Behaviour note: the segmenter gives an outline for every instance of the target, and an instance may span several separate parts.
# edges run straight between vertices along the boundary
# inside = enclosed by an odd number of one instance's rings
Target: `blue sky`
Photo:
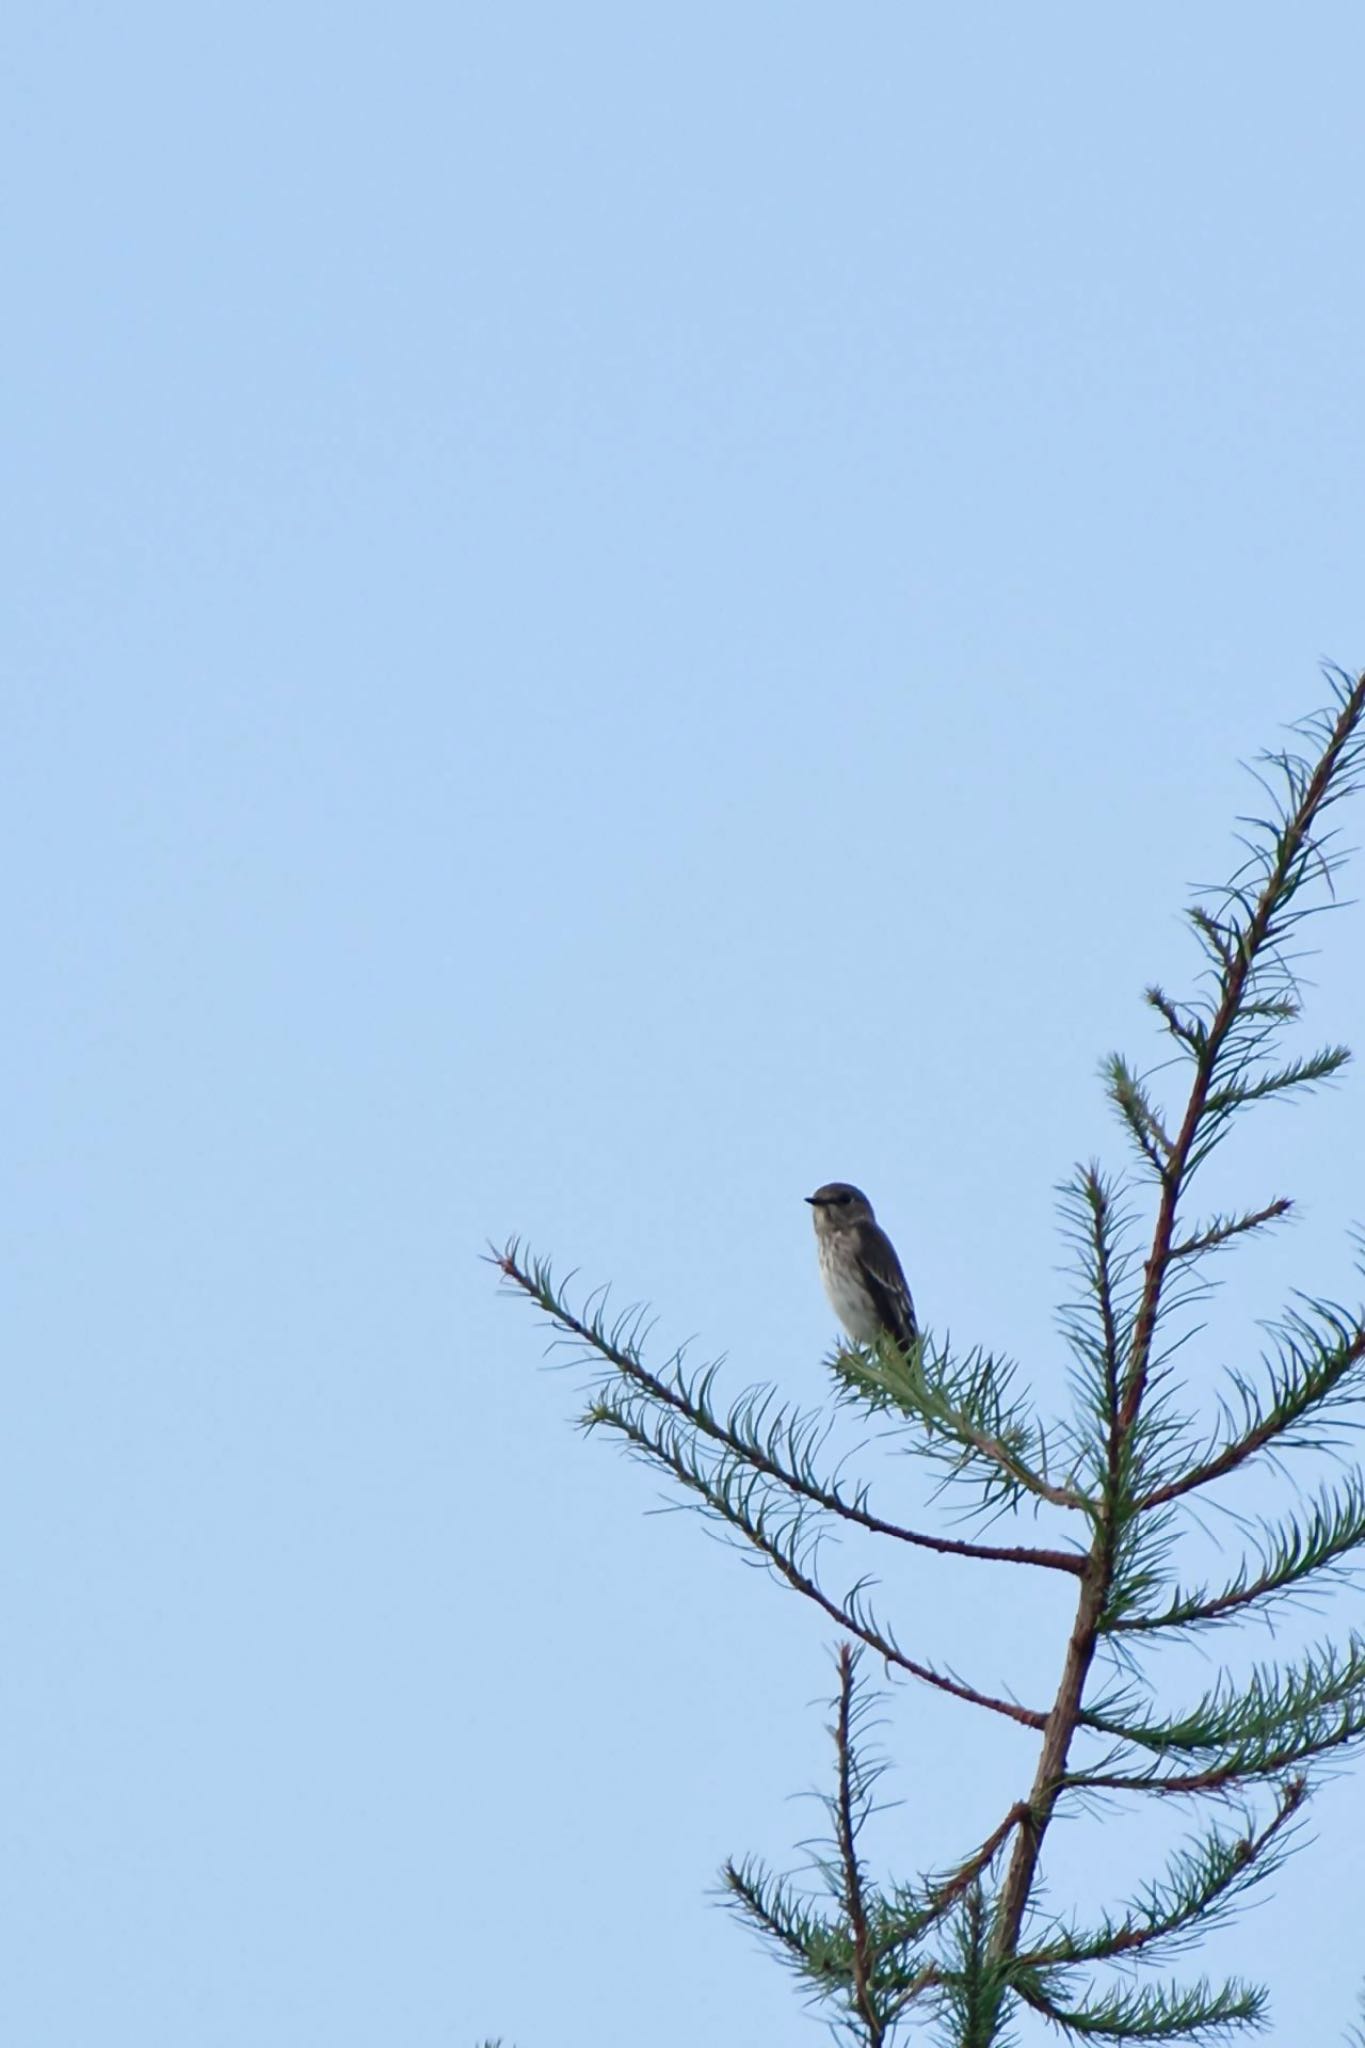
[[[659,1502],[650,1478],[571,1434],[575,1380],[541,1371],[541,1338],[478,1257],[509,1232],[657,1310],[660,1334],[815,1401],[830,1340],[802,1195],[830,1176],[866,1185],[901,1247],[924,1319],[1015,1353],[1047,1399],[1063,1386],[1054,1185],[1076,1158],[1119,1155],[1093,1075],[1112,1045],[1151,1050],[1140,987],[1194,971],[1176,916],[1189,884],[1226,871],[1244,758],[1322,697],[1318,660],[1365,661],[1365,177],[1360,10],[825,7],[125,7],[17,0],[7,19],[5,856],[7,1109],[0,2032],[18,2048],[466,2048],[487,2033],[528,2048],[822,2039],[707,1890],[726,1854],[790,1855],[823,1774],[830,1631]],[[1242,1357],[1290,1284],[1350,1292],[1348,1228],[1364,1219],[1365,1095],[1351,1079],[1326,1102],[1264,1122],[1226,1167],[1231,1193],[1303,1195],[1302,1221],[1223,1293],[1196,1374]],[[1279,2040],[1335,2040],[1354,2006],[1365,1793],[1357,1776],[1323,1797],[1313,1847],[1206,1960],[1272,1978]],[[961,1853],[1022,1787],[1032,1748],[899,1688],[887,1706],[899,1806],[882,1838],[901,1875]],[[1029,1695],[1056,1669],[1068,1618],[1049,1596],[917,1567],[888,1588],[906,1645]],[[1323,1036],[1365,1038],[1362,913],[1323,926],[1312,1012]],[[894,1465],[885,1504],[919,1509],[919,1475]],[[1105,1854],[1142,1869],[1140,1829]]]

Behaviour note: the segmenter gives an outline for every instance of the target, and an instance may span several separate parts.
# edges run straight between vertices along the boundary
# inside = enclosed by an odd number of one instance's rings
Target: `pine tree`
[[[1247,1623],[1341,1580],[1365,1545],[1365,1469],[1347,1464],[1315,1491],[1299,1480],[1281,1517],[1264,1522],[1219,1583],[1185,1563],[1201,1507],[1233,1473],[1273,1461],[1290,1476],[1365,1416],[1365,1310],[1302,1294],[1285,1311],[1256,1370],[1228,1369],[1212,1432],[1187,1415],[1189,1313],[1219,1260],[1271,1232],[1292,1207],[1281,1195],[1214,1214],[1193,1206],[1199,1173],[1242,1116],[1330,1081],[1350,1058],[1340,1044],[1303,1054],[1286,1043],[1300,1014],[1299,945],[1303,921],[1330,905],[1342,852],[1333,814],[1365,772],[1365,679],[1333,673],[1330,705],[1295,729],[1298,747],[1262,757],[1264,814],[1244,824],[1244,861],[1225,887],[1198,895],[1187,915],[1204,964],[1192,995],[1145,991],[1183,1095],[1172,1113],[1155,1098],[1152,1078],[1116,1053],[1102,1071],[1126,1143],[1126,1167],[1078,1167],[1062,1194],[1076,1289],[1062,1316],[1073,1364],[1071,1412],[1043,1417],[1005,1358],[921,1335],[910,1348],[844,1346],[830,1359],[834,1396],[951,1482],[977,1524],[974,1536],[905,1525],[873,1510],[870,1488],[825,1467],[829,1416],[792,1409],[768,1386],[722,1403],[718,1367],[648,1361],[643,1313],[610,1320],[601,1303],[574,1308],[543,1263],[514,1241],[495,1257],[505,1279],[578,1348],[593,1377],[584,1420],[660,1472],[839,1630],[831,1727],[833,1770],[815,1892],[746,1859],[723,1871],[726,1897],[852,2042],[883,2048],[923,2025],[951,2048],[988,2048],[1007,2039],[1012,2014],[1029,2007],[1066,2036],[1113,2041],[1200,2041],[1264,2022],[1267,1994],[1257,1985],[1171,1977],[1169,1963],[1201,1940],[1283,1861],[1322,1773],[1365,1738],[1365,1636],[1347,1631],[1240,1675],[1230,1655]],[[1050,1706],[1024,1706],[909,1653],[862,1583],[840,1594],[821,1571],[820,1536],[843,1524],[885,1544],[1071,1578],[1076,1602]],[[971,1853],[907,1881],[874,1876],[862,1847],[883,1762],[869,1744],[868,1653],[886,1668],[1035,1734],[1033,1779]],[[1088,1917],[1058,1909],[1043,1886],[1050,1827],[1065,1812],[1096,1815],[1156,1800],[1209,1816],[1134,1896]],[[1230,1649],[1196,1699],[1165,1703],[1151,1653],[1172,1640]],[[1047,1544],[1031,1540],[1039,1517],[1057,1532]]]

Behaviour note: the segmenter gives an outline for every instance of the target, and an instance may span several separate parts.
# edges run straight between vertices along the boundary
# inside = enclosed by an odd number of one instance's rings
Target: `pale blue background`
[[[786,1982],[706,1896],[726,1852],[786,1854],[815,1818],[787,1795],[824,1781],[829,1629],[656,1503],[652,1480],[569,1430],[575,1382],[543,1374],[532,1318],[498,1297],[480,1246],[511,1232],[658,1308],[661,1346],[684,1337],[815,1399],[831,1335],[800,1197],[832,1175],[864,1182],[901,1245],[926,1320],[1012,1348],[1050,1396],[1062,1383],[1053,1184],[1076,1156],[1119,1153],[1093,1074],[1111,1044],[1152,1051],[1139,988],[1193,969],[1176,917],[1187,883],[1225,870],[1243,757],[1321,697],[1317,659],[1365,660],[1365,184],[1359,7],[483,6],[17,4],[6,40],[6,1079],[0,2035],[16,2048],[466,2048],[487,2032],[528,2048],[818,2041]],[[1188,1355],[1204,1384],[1293,1280],[1349,1294],[1348,1225],[1365,1217],[1365,1093],[1358,1079],[1303,1113],[1267,1112],[1226,1185],[1249,1200],[1301,1192],[1306,1218],[1221,1298],[1229,1344]],[[1365,1787],[1356,1775],[1316,1809],[1317,1844],[1206,1961],[1267,1970],[1283,2042],[1335,2041],[1355,2005]],[[884,1837],[902,1874],[965,1851],[1027,1781],[1033,1742],[903,1687],[886,1738],[901,1762]],[[909,1562],[887,1589],[907,1648],[1042,1699],[1062,1653],[1070,1590]],[[1353,910],[1325,929],[1314,1012],[1324,1034],[1365,1037],[1365,921]],[[1068,1829],[1058,1854],[1119,1883],[1142,1866],[1142,1832]],[[925,1516],[918,1474],[898,1465],[878,1499]]]

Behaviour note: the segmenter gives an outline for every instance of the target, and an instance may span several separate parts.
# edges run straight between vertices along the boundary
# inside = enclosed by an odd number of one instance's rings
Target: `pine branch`
[[[933,1960],[924,1960],[924,1938],[980,1886],[981,1878],[1027,1811],[1019,1802],[979,1848],[946,1876],[911,1887],[897,1885],[884,1895],[866,1888],[867,1948],[879,1995],[888,2022],[902,2016],[925,1992],[943,1984],[944,1968]],[[846,1932],[825,1928],[819,1938],[819,1955],[829,1975],[848,1974],[851,1946]]]
[[[941,1970],[941,1997],[944,2016],[948,2021],[947,2038],[958,2048],[1003,2048],[1009,1988],[1005,1971],[991,1946],[991,1917],[979,1883],[966,1892],[956,1926],[957,1963]]]
[[[1215,1595],[1205,1588],[1189,1591],[1175,1589],[1163,1610],[1154,1614],[1127,1614],[1105,1623],[1112,1633],[1146,1633],[1219,1624],[1254,1606],[1264,1607],[1302,1591],[1311,1579],[1346,1573],[1351,1554],[1365,1546],[1365,1476],[1354,1474],[1340,1486],[1322,1490],[1309,1504],[1307,1521],[1278,1525],[1263,1521],[1257,1552],[1259,1570],[1245,1562],[1234,1579]]]
[[[612,1428],[649,1461],[666,1469],[685,1489],[699,1496],[718,1518],[750,1544],[786,1583],[888,1663],[932,1687],[1028,1727],[1042,1729],[1045,1715],[984,1693],[907,1656],[869,1610],[860,1584],[841,1603],[827,1594],[801,1560],[803,1528],[799,1511],[783,1523],[773,1524],[761,1495],[755,1498],[756,1476],[717,1468],[709,1472],[698,1465],[687,1438],[668,1417],[649,1416],[654,1429],[622,1408],[600,1401],[588,1412],[588,1426]]]
[[[1118,1053],[1108,1055],[1102,1069],[1106,1090],[1140,1155],[1159,1181],[1164,1177],[1173,1151],[1173,1143],[1141,1080],[1133,1073]]]
[[[1353,1636],[1344,1655],[1329,1645],[1287,1670],[1259,1668],[1240,1692],[1225,1675],[1182,1721],[1162,1724],[1123,1723],[1115,1716],[1096,1712],[1084,1717],[1090,1729],[1151,1752],[1161,1761],[1144,1770],[1090,1770],[1066,1774],[1067,1789],[1145,1793],[1163,1796],[1229,1792],[1236,1787],[1299,1773],[1304,1764],[1365,1741],[1365,1641]],[[1183,1755],[1193,1758],[1213,1753],[1203,1768],[1173,1772],[1168,1764]]]
[[[922,1952],[922,1934],[947,1909],[925,1893],[899,1888],[887,1899],[864,1874],[857,1843],[871,1813],[874,1788],[883,1766],[868,1759],[861,1732],[868,1713],[868,1698],[858,1692],[859,1649],[843,1643],[837,1652],[838,1688],[834,1704],[835,1790],[825,1801],[832,1837],[816,1865],[838,1910],[837,1920],[826,1919],[785,1880],[773,1878],[753,1861],[726,1864],[722,1880],[727,1899],[814,1989],[815,1997],[844,1999],[866,2048],[889,2042],[896,2019],[939,1980],[938,1966]]]
[[[1328,1420],[1359,1399],[1365,1387],[1365,1315],[1350,1315],[1326,1302],[1308,1303],[1321,1328],[1297,1311],[1281,1324],[1276,1358],[1262,1358],[1270,1384],[1260,1392],[1241,1373],[1228,1376],[1242,1409],[1238,1419],[1225,1407],[1228,1435],[1210,1454],[1150,1491],[1137,1505],[1143,1512],[1181,1498],[1236,1470],[1272,1444],[1281,1449],[1296,1447],[1327,1448],[1333,1442]]]
[[[1041,1567],[1079,1575],[1083,1562],[1077,1553],[1030,1545],[996,1545],[916,1530],[874,1515],[867,1506],[868,1488],[860,1487],[850,1499],[836,1484],[818,1479],[811,1460],[828,1435],[827,1425],[781,1408],[770,1412],[772,1389],[753,1389],[736,1403],[725,1423],[712,1412],[709,1397],[714,1367],[687,1380],[675,1359],[671,1382],[647,1367],[632,1336],[639,1320],[633,1312],[608,1329],[602,1312],[577,1317],[556,1290],[548,1265],[542,1261],[523,1262],[516,1239],[490,1259],[509,1283],[540,1306],[559,1334],[577,1341],[641,1393],[676,1415],[725,1453],[801,1499],[869,1532],[938,1554]]]
[[[1118,1920],[1107,1918],[1098,1929],[1087,1933],[1068,1927],[1017,1960],[1022,1967],[1046,1969],[1136,1956],[1151,1959],[1153,1951],[1181,1946],[1227,1915],[1243,1895],[1279,1868],[1291,1844],[1284,1838],[1307,1798],[1307,1783],[1301,1776],[1282,1785],[1274,1814],[1259,1830],[1248,1822],[1242,1833],[1229,1837],[1216,1829],[1174,1857],[1163,1883],[1152,1882],[1143,1897],[1127,1906]]]
[[[723,1872],[724,1898],[775,1952],[779,1960],[808,1982],[816,1999],[849,1998],[852,1970],[852,1954],[847,1928],[820,1918],[786,1881],[770,1877],[748,1862],[740,1867],[727,1863]],[[872,1939],[877,1953],[878,1990],[889,2015],[882,2025],[888,2030],[895,2020],[939,1980],[939,1966],[931,1960],[910,1968],[886,1963],[881,1932],[874,1927]]]
[[[1076,1169],[1071,1179],[1059,1187],[1063,1223],[1079,1262],[1082,1287],[1080,1299],[1062,1309],[1062,1328],[1080,1363],[1095,1375],[1095,1384],[1086,1386],[1086,1395],[1105,1426],[1114,1411],[1113,1390],[1117,1385],[1128,1315],[1121,1302],[1121,1291],[1127,1289],[1131,1258],[1122,1243],[1132,1221],[1121,1205],[1123,1188],[1093,1163]]]
[[[1161,1015],[1171,1035],[1188,1051],[1197,1055],[1205,1038],[1205,1027],[1197,1014],[1182,1010],[1157,985],[1151,985],[1144,992],[1146,1001]]]
[[[1207,1225],[1190,1237],[1173,1246],[1170,1255],[1172,1262],[1190,1260],[1223,1246],[1241,1236],[1258,1230],[1286,1216],[1294,1206],[1288,1199],[1280,1198],[1258,1210],[1245,1212],[1229,1217],[1215,1215]]]
[[[1281,1743],[1286,1736],[1307,1746],[1298,1753],[1311,1754],[1323,1724],[1344,1710],[1365,1725],[1365,1638],[1352,1634],[1344,1651],[1329,1643],[1307,1653],[1300,1662],[1288,1666],[1260,1665],[1243,1682],[1235,1683],[1225,1672],[1183,1717],[1156,1722],[1124,1721],[1102,1712],[1082,1711],[1080,1723],[1093,1731],[1167,1758],[1213,1751],[1242,1755]]]
[[[958,1902],[972,1886],[977,1885],[1014,1830],[1030,1816],[1026,1802],[1017,1801],[981,1845],[953,1870],[932,1883],[929,1888],[929,1904],[924,1916],[924,1925],[928,1926]]]
[[[1075,1250],[1081,1281],[1080,1297],[1062,1306],[1060,1325],[1076,1360],[1076,1386],[1088,1424],[1075,1434],[1102,1499],[1126,1498],[1132,1487],[1122,1480],[1122,1466],[1132,1464],[1132,1450],[1116,1427],[1123,1365],[1136,1299],[1132,1283],[1133,1255],[1126,1244],[1133,1220],[1123,1205],[1124,1189],[1093,1164],[1077,1170],[1059,1190],[1064,1228]]]
[[[985,1504],[1003,1501],[1016,1506],[1026,1493],[1054,1505],[1085,1512],[1090,1504],[1073,1489],[1051,1483],[1046,1476],[1046,1442],[1019,1403],[1010,1403],[1007,1390],[1015,1368],[979,1349],[956,1361],[945,1345],[934,1351],[924,1337],[907,1351],[888,1340],[874,1348],[842,1347],[830,1363],[843,1388],[877,1413],[891,1407],[925,1431],[914,1447],[947,1467],[951,1478],[972,1476],[985,1485]]]
[[[894,1885],[888,1893],[870,1896],[868,1906],[871,1951],[875,1957],[879,1986],[888,1998],[888,2009],[898,2015],[924,1990],[939,1980],[938,1966],[920,1961],[923,1939],[950,1914],[979,1883],[1013,1831],[1028,1814],[1024,1802],[1017,1802],[984,1842],[951,1871],[913,1886]]]
[[[1150,1986],[1113,1992],[1107,1999],[1069,2008],[1061,2006],[1040,1987],[1023,1979],[1015,1986],[1028,2004],[1072,2037],[1124,2042],[1204,2039],[1237,2026],[1258,2027],[1265,2022],[1266,1998],[1261,1988],[1244,1985],[1234,1980],[1214,1992],[1204,1981],[1184,1989],[1173,1986]]]
[[[797,1895],[788,1880],[767,1876],[752,1858],[740,1865],[727,1860],[721,1876],[729,1901],[779,1953],[782,1960],[827,1992],[833,1987],[828,1980],[843,1978],[844,1964],[836,1958],[832,1932]]]
[[[1223,1117],[1230,1111],[1247,1104],[1298,1089],[1313,1087],[1335,1076],[1353,1058],[1350,1049],[1342,1044],[1321,1049],[1318,1053],[1287,1062],[1283,1067],[1248,1079],[1230,1083],[1224,1088],[1211,1091],[1206,1100],[1205,1113],[1210,1117]]]
[[[838,1785],[835,1820],[842,1879],[843,1903],[851,1935],[851,2004],[866,2028],[868,2048],[881,2048],[886,2038],[886,2026],[875,1990],[876,1955],[870,1938],[862,1872],[857,1851],[857,1838],[863,1817],[862,1774],[853,1744],[853,1700],[858,1654],[848,1643],[840,1645],[838,1654],[839,1688],[835,1736],[838,1767]]]
[[[1132,1773],[1101,1771],[1067,1772],[1062,1790],[1147,1794],[1161,1796],[1226,1795],[1250,1785],[1277,1780],[1336,1750],[1357,1747],[1365,1736],[1365,1712],[1355,1707],[1346,1707],[1302,1737],[1288,1737],[1278,1745],[1249,1745],[1226,1756],[1206,1769],[1186,1772],[1164,1772],[1158,1769]]]
[[[809,1987],[814,2000],[849,1999],[853,1973],[853,1954],[847,1925],[826,1920],[787,1880],[769,1875],[751,1858],[740,1865],[728,1861],[722,1870],[722,1897],[758,1935],[781,1962]],[[939,1968],[932,1960],[897,1962],[891,1953],[904,1939],[887,1935],[872,1920],[881,1917],[879,1902],[869,1897],[869,1942],[875,1951],[879,1993],[889,2016],[882,2022],[884,2039],[889,2041],[892,2022],[939,1982]]]

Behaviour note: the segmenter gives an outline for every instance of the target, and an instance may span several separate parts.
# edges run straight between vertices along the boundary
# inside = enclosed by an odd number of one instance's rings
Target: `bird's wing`
[[[861,1261],[864,1280],[880,1322],[899,1344],[908,1345],[915,1341],[917,1333],[913,1302],[895,1249],[880,1227],[875,1226],[867,1233]]]

